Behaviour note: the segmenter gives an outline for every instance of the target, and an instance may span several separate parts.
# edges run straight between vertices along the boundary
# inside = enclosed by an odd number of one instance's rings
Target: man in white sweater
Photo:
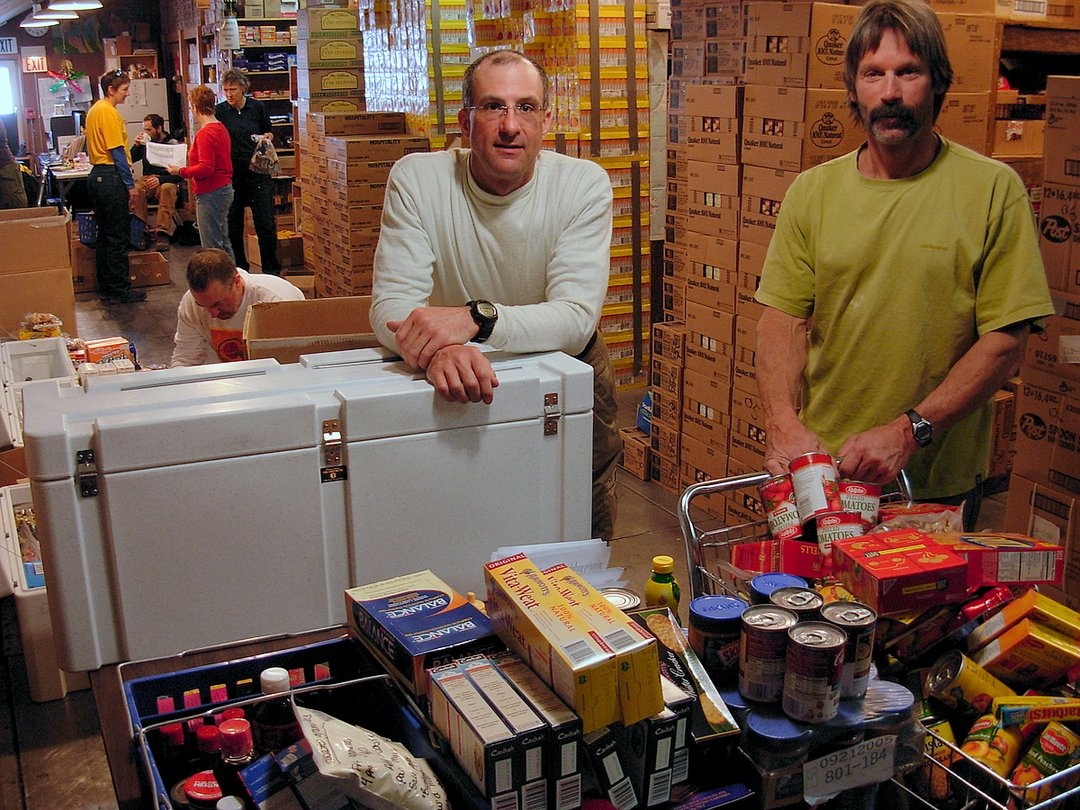
[[[258,302],[303,299],[303,292],[282,277],[249,273],[236,267],[235,262],[224,250],[209,248],[196,252],[189,262],[186,275],[189,287],[178,307],[178,320],[170,366],[193,366],[211,362],[228,362],[248,359],[243,338],[243,327],[246,314],[251,305]]]
[[[594,163],[540,150],[550,120],[547,76],[539,65],[516,51],[493,51],[476,60],[465,73],[459,125],[471,148],[410,155],[398,161],[390,172],[374,269],[372,324],[379,341],[425,375],[440,395],[451,402],[492,402],[498,382],[490,363],[475,344],[486,342],[497,349],[521,353],[562,350],[594,367],[593,496],[593,535],[610,540],[614,519],[614,473],[620,453],[612,370],[606,347],[597,328],[608,285],[613,193],[606,172]]]

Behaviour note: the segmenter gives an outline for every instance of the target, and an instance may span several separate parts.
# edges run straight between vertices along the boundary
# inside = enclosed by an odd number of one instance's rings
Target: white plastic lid
[[[244,810],[245,805],[241,799],[235,796],[225,796],[217,801],[216,806],[216,810]]]
[[[290,678],[289,673],[286,669],[279,667],[271,667],[262,671],[260,675],[260,683],[261,691],[265,694],[276,694],[290,691]]]

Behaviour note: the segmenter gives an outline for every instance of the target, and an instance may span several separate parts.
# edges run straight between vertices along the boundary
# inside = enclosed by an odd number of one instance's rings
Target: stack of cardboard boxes
[[[52,313],[62,321],[64,331],[73,336],[77,335],[70,244],[70,216],[50,207],[0,210],[0,244],[8,247],[0,264],[0,337],[15,338],[19,336],[20,324],[27,313],[38,312]]]
[[[1045,330],[1029,337],[1016,404],[1016,445],[1006,513],[1006,530],[1026,533],[1064,545],[1068,549],[1062,589],[1048,589],[1052,596],[1074,607],[1080,606],[1080,398],[1080,76],[1050,76],[1047,81],[1047,113],[1045,125],[1044,179],[1039,228],[1041,249],[1057,313],[1046,321]]]

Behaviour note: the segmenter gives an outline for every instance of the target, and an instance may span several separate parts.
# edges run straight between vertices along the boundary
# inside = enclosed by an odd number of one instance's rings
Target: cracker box
[[[1064,681],[1069,671],[1080,665],[1080,642],[1030,619],[1024,619],[1014,625],[975,653],[972,660],[985,668],[993,675],[1011,684],[1037,688],[1048,688]]]
[[[476,786],[494,806],[518,806],[513,776],[517,773],[514,762],[519,753],[515,735],[455,663],[431,669],[428,696],[432,723],[449,743],[457,761],[468,774]]]
[[[832,551],[834,573],[857,598],[882,614],[915,609],[935,604],[961,601],[968,593],[967,560],[938,543],[929,535],[913,529],[900,529],[834,541]]]
[[[626,729],[626,767],[642,807],[654,807],[669,803],[673,781],[674,743],[678,726],[678,718],[674,711],[665,707],[662,712],[633,724]]]
[[[414,695],[422,697],[427,693],[427,669],[468,655],[502,649],[503,645],[493,631],[488,618],[467,600],[429,570],[349,589],[345,593],[347,621],[351,632],[361,640]]]
[[[965,641],[970,652],[976,650],[997,637],[1021,620],[1030,619],[1072,638],[1080,639],[1080,613],[1035,590],[1031,589],[1003,606],[982,624],[973,630]]]
[[[524,658],[548,685],[582,717],[584,734],[618,721],[621,715],[618,697],[616,662],[614,653],[560,594],[538,567],[522,553],[485,564],[488,613],[493,629],[508,646]]]
[[[1020,534],[995,532],[984,532],[971,534],[939,534],[934,536],[934,540],[968,561],[968,588],[997,585],[1013,585],[1060,584],[1063,575],[1065,547]]]
[[[621,720],[627,726],[645,718],[652,717],[665,708],[659,673],[659,663],[656,639],[609,602],[604,596],[571,568],[563,563],[544,570],[544,574],[554,583],[558,592],[580,612],[591,627],[615,653]]]
[[[625,741],[625,730],[619,722],[608,726],[597,729],[585,735],[583,744],[591,764],[590,774],[599,793],[618,810],[634,810],[639,804],[632,780],[627,768],[628,750]]]
[[[581,742],[583,734],[581,720],[536,674],[516,653],[508,650],[488,656],[519,692],[541,716],[549,727],[548,748],[544,753],[549,787],[548,807],[552,810],[569,810],[580,806],[582,794],[582,773],[585,766]]]

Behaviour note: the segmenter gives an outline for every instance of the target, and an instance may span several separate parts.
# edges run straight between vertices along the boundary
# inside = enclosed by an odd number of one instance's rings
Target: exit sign
[[[0,56],[10,55],[14,55],[18,53],[18,46],[16,38],[12,37],[0,37]]]

